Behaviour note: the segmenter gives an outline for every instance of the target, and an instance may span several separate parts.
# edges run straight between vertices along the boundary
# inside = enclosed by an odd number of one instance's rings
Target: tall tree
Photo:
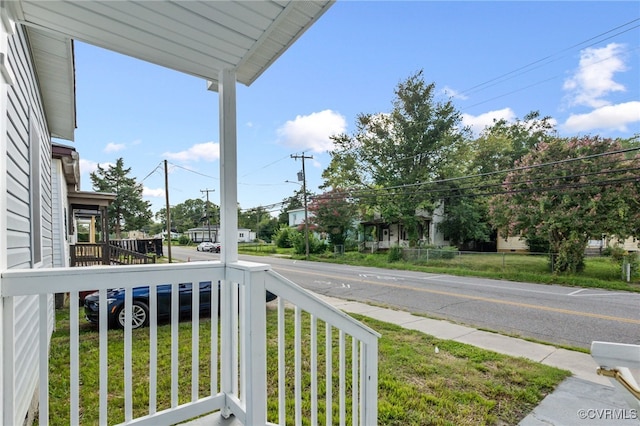
[[[352,135],[338,135],[332,138],[335,148],[331,153],[331,163],[324,172],[325,188],[348,188],[352,191],[358,191],[360,201],[367,203],[380,213],[389,222],[397,221],[403,224],[408,233],[410,243],[415,243],[418,236],[418,222],[416,216],[418,209],[431,210],[438,200],[438,195],[431,192],[434,188],[430,183],[437,180],[461,175],[467,166],[469,129],[462,125],[461,115],[455,108],[451,100],[439,101],[435,99],[436,88],[434,83],[426,84],[420,70],[397,86],[392,111],[387,114],[360,114],[356,122],[356,132]]]
[[[445,217],[439,228],[449,239],[454,244],[458,245],[470,242],[488,242],[494,232],[491,228],[488,212],[487,196],[477,196],[492,191],[492,185],[500,184],[506,176],[506,170],[512,169],[515,163],[534,148],[539,143],[551,140],[555,131],[550,117],[542,117],[538,111],[532,111],[521,120],[517,118],[513,123],[503,119],[494,121],[493,125],[484,129],[478,138],[470,143],[472,147],[467,178],[442,184],[443,188],[447,188],[444,206],[445,210]]]
[[[558,254],[555,265],[557,271],[577,272],[583,270],[585,249],[590,238],[600,239],[603,234],[624,238],[637,235],[640,230],[640,174],[640,153],[628,154],[622,152],[622,141],[592,137],[567,139],[556,139],[536,145],[535,149],[516,164],[518,168],[508,174],[503,184],[503,193],[493,197],[490,203],[492,220],[503,236],[521,235],[528,239],[547,239],[553,253]]]
[[[90,176],[94,190],[99,192],[116,193],[116,198],[108,208],[110,230],[115,233],[116,238],[121,238],[121,232],[125,231],[138,230],[149,224],[152,216],[151,208],[151,203],[142,199],[143,188],[142,184],[138,184],[134,178],[128,176],[132,168],[125,168],[124,163],[122,158],[118,158],[115,165],[110,165],[104,168],[99,165],[96,171],[91,173]]]
[[[210,201],[208,202],[197,198],[195,199],[188,199],[181,203],[171,207],[171,220],[172,224],[171,228],[176,230],[176,232],[182,233],[191,228],[207,225],[207,219],[212,226],[219,223],[219,206]],[[164,229],[166,229],[166,208],[161,208],[155,215],[155,219],[165,224]]]
[[[309,217],[310,225],[313,224],[317,231],[326,233],[331,244],[336,245],[344,245],[349,233],[354,227],[354,222],[357,216],[358,209],[345,191],[339,190],[333,190],[315,197],[313,199],[309,206],[309,211],[313,214]]]

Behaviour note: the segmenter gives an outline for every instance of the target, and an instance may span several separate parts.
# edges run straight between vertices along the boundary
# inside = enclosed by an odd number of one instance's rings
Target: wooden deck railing
[[[123,265],[156,263],[156,257],[125,249],[114,245],[103,243],[81,243],[70,246],[71,267],[105,265]]]

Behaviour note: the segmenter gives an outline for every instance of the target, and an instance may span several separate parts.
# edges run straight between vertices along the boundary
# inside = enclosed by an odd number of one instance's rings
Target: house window
[[[239,235],[240,238],[244,238],[244,233],[240,232]]]
[[[29,139],[30,181],[31,233],[32,265],[42,262],[42,201],[41,178],[41,150],[39,133],[35,125],[32,112],[30,115],[28,140]]]

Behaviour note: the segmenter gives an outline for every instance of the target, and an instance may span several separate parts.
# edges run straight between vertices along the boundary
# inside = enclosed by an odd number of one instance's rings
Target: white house
[[[192,242],[197,243],[205,241],[220,242],[219,235],[221,234],[219,225],[211,225],[210,227],[206,226],[193,228],[188,229],[185,233],[190,239]],[[256,237],[256,233],[246,228],[237,228],[237,242],[241,243],[245,243],[254,241]]]
[[[373,220],[361,222],[363,229],[362,241],[365,249],[369,250],[388,249],[394,246],[408,247],[409,243],[407,232],[403,225],[398,222],[390,222],[386,220],[379,214],[375,214]],[[449,242],[438,228],[438,224],[444,220],[444,207],[443,203],[439,203],[432,211],[420,210],[416,210],[416,217],[418,220],[418,240],[420,244],[429,245],[434,245],[440,247],[445,246],[449,246]]]

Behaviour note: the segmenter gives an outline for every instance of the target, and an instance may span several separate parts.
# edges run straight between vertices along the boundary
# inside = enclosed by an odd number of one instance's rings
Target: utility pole
[[[168,174],[168,166],[167,160],[164,160],[165,182],[166,213],[167,226],[168,238],[167,242],[168,252],[168,263],[172,263],[171,244],[171,221],[170,210],[169,197]]]
[[[210,242],[212,242],[211,237],[211,231],[209,213],[208,207],[209,201],[209,192],[213,192],[216,190],[210,189],[200,190],[201,193],[206,193],[206,201],[205,210],[207,222],[208,230],[208,238]]]
[[[313,156],[305,156],[303,151],[302,155],[291,155],[291,159],[292,158],[297,160],[299,157],[302,161],[302,176],[298,175],[298,180],[303,182],[302,186],[303,194],[304,206],[305,228],[305,254],[307,261],[309,258],[309,243],[308,220],[307,195],[306,186],[305,161],[305,159],[313,159]]]

